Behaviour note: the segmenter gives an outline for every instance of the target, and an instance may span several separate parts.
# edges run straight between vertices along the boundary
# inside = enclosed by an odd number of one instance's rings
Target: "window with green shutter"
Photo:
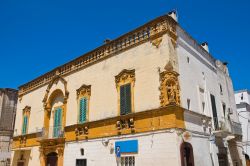
[[[53,137],[59,137],[61,131],[62,125],[62,108],[58,108],[55,110],[54,117],[54,126],[53,133]]]
[[[87,104],[88,101],[86,97],[84,97],[80,99],[79,112],[79,123],[83,123],[86,122],[87,118],[87,106],[88,102]]]
[[[28,118],[26,114],[23,118],[23,123],[22,130],[22,134],[27,134],[27,130],[28,120]]]
[[[125,115],[131,113],[131,84],[128,84],[120,86],[120,115]]]

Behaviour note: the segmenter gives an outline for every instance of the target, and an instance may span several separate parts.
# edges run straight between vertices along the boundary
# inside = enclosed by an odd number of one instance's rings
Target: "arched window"
[[[183,142],[181,145],[180,149],[181,155],[181,165],[184,166],[194,166],[194,162],[193,149],[191,144],[186,142]]]

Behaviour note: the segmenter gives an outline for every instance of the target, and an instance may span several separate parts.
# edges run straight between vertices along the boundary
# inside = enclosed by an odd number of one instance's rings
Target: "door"
[[[53,152],[47,155],[47,159],[46,166],[57,166],[57,159],[58,161],[57,153]]]
[[[17,166],[24,166],[24,162],[19,162],[18,161]]]

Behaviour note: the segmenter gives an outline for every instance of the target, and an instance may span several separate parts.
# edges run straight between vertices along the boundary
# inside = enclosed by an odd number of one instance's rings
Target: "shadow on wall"
[[[233,165],[240,166],[244,165],[243,164],[240,156],[239,155],[239,154],[236,142],[234,141],[228,141],[229,144],[228,145],[229,152],[233,163]]]
[[[30,153],[31,155],[31,150],[18,150],[14,152],[13,160],[12,161],[11,166],[28,166],[29,161],[31,158]]]

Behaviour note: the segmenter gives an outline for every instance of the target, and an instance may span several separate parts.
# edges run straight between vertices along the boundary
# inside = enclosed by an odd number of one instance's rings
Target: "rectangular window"
[[[53,137],[59,137],[61,133],[62,123],[62,108],[58,108],[55,110],[54,117],[54,126],[53,133]]]
[[[28,120],[28,118],[26,114],[23,118],[23,123],[22,130],[22,134],[27,134],[27,130]]]
[[[76,166],[87,166],[87,159],[76,159]]]
[[[80,99],[80,103],[79,110],[80,108],[79,113],[79,123],[83,123],[86,122],[87,118],[87,102],[88,102],[86,97],[84,97]]]
[[[120,86],[120,115],[125,115],[131,113],[131,84],[128,84]]]
[[[222,103],[223,111],[224,118],[226,118],[226,104],[224,103]]]
[[[125,157],[121,157],[121,166],[135,166],[135,157],[133,156],[123,156]]]
[[[211,103],[213,116],[214,124],[215,129],[219,129],[219,125],[217,113],[216,105],[215,96],[211,94],[210,93]]]
[[[187,109],[190,110],[190,108],[191,100],[189,99],[187,99]]]

